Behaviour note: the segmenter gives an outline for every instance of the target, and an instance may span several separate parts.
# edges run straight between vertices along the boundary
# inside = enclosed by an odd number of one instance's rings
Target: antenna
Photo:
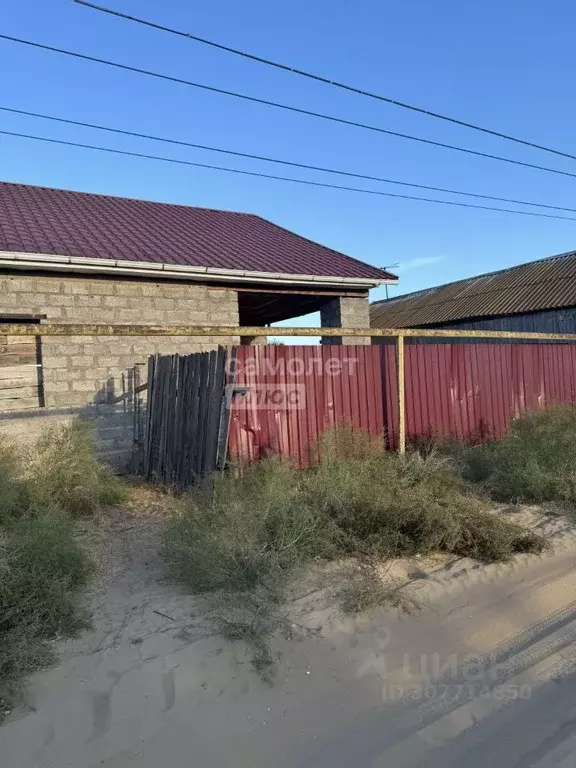
[[[397,268],[401,265],[398,262],[393,264],[384,266],[383,269],[386,270]],[[388,284],[385,285],[386,299],[390,298],[389,297],[389,288]]]

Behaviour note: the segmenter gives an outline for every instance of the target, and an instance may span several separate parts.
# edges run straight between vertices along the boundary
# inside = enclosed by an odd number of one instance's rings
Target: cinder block
[[[75,355],[69,358],[69,362],[70,368],[88,368],[94,365],[94,357],[90,355]]]
[[[114,280],[102,280],[94,280],[86,281],[86,286],[87,284],[89,294],[94,295],[114,295]]]
[[[106,308],[124,308],[128,306],[128,299],[124,296],[112,296],[108,295],[103,297],[103,306]]]
[[[150,297],[139,296],[135,297],[128,298],[128,304],[129,308],[134,308],[140,310],[140,311],[152,309],[154,308],[153,299]]]
[[[89,400],[86,392],[74,392],[70,391],[65,393],[46,393],[46,405],[49,407],[53,407],[78,406],[85,405]]]
[[[85,280],[80,278],[78,279],[63,279],[62,292],[71,295],[86,295],[90,294],[89,283]]]
[[[132,282],[125,282],[115,281],[115,291],[116,295],[120,296],[131,297],[140,297],[143,295],[142,290],[142,285],[138,283]]]
[[[49,397],[55,393],[65,393],[70,391],[72,382],[68,381],[51,382],[45,381],[45,385],[44,389],[45,395]]]
[[[103,301],[103,297],[99,295],[76,295],[76,306],[81,307],[98,307],[102,306]]]
[[[103,356],[96,358],[96,363],[99,368],[113,369],[117,369],[120,364],[120,357],[107,357]]]
[[[96,392],[97,388],[96,382],[90,379],[85,380],[76,380],[72,381],[72,390],[78,392]]]
[[[71,380],[72,376],[70,370],[66,367],[51,368],[46,365],[43,368],[43,379],[46,386],[50,385],[50,389],[53,383],[58,382],[67,382]]]
[[[74,343],[69,343],[62,341],[48,342],[49,337],[44,337],[47,339],[43,346],[43,358],[45,362],[50,360],[52,365],[54,365],[54,359],[68,358],[69,356],[81,354],[82,348],[80,344]]]
[[[46,303],[52,306],[73,307],[75,303],[76,297],[72,295],[56,294],[57,293],[47,296],[47,301]],[[38,296],[38,301],[45,304],[45,300],[42,300],[40,296]]]
[[[66,306],[61,308],[62,310],[62,322],[69,324],[90,324],[96,322],[102,322],[102,309],[89,307]]]
[[[5,307],[16,307],[27,306],[26,302],[22,302],[22,294],[12,293],[9,288],[4,289],[0,287],[0,306]]]
[[[153,302],[156,309],[167,310],[173,310],[176,308],[176,304],[175,299],[171,298],[154,298]]]
[[[46,315],[47,320],[61,320],[63,315],[63,311],[61,307],[53,306],[47,306],[38,312],[45,315]]]
[[[36,294],[39,293],[48,293],[57,294],[61,293],[63,284],[61,279],[45,278],[33,278],[28,280],[31,285],[29,284],[28,290]]]
[[[21,276],[17,277],[10,277],[8,280],[9,284],[8,291],[25,292],[32,294],[37,290],[43,292],[47,292],[35,287],[33,278],[26,276]],[[58,293],[60,291],[60,287],[57,281],[56,284]]]

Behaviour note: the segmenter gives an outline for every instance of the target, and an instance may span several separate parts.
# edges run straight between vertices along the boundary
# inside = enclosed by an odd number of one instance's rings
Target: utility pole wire
[[[412,200],[464,208],[493,211],[519,215],[561,220],[576,221],[576,217],[571,217],[558,215],[493,207],[407,195],[319,182],[237,169],[190,161],[122,150],[22,133],[0,130],[0,135],[3,135],[61,145],[93,150],[108,153],[152,160],[249,176],[317,187],[399,199]]]
[[[73,2],[100,12],[155,29],[173,34],[268,66],[285,71],[344,90],[380,101],[436,119],[448,122],[519,144],[567,158],[576,160],[576,156],[569,153],[551,148],[497,131],[388,97],[378,94],[288,65],[271,60],[174,28],[131,15],[84,0],[73,0]]]
[[[379,127],[280,103],[191,81],[178,77],[140,68],[133,66],[80,53],[3,34],[0,34],[0,39],[6,40],[38,49],[45,50],[79,59],[109,66],[122,70],[127,71],[216,93],[263,105],[270,106],[288,111],[358,128],[414,141],[428,145],[445,148],[472,155],[568,177],[576,177],[574,173],[521,161],[501,156],[474,150],[386,129]]]
[[[288,166],[377,182],[464,196],[495,201],[576,213],[576,208],[574,208],[495,196],[392,179],[302,163],[282,159],[242,152],[169,138],[90,123],[8,107],[0,105],[0,111],[26,116],[128,136],[161,142],[174,145],[197,149],[239,157]]]

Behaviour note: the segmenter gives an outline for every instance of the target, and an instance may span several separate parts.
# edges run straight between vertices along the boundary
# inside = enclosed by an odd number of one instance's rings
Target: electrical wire
[[[288,182],[297,184],[392,198],[411,200],[458,207],[492,211],[527,216],[552,219],[576,221],[575,217],[562,216],[553,214],[549,214],[478,205],[416,196],[412,196],[380,191],[312,181],[219,166],[166,157],[134,152],[69,141],[10,131],[0,130],[0,135],[3,135],[45,142],[53,144],[88,149],[108,153],[171,163],[259,178]]]
[[[1,39],[91,62],[97,63],[167,81],[181,84],[222,95],[230,96],[243,100],[321,119],[337,123],[401,138],[433,146],[440,147],[484,158],[564,176],[576,178],[576,174],[565,171],[479,151],[398,132],[371,125],[288,105],[282,103],[256,97],[191,81],[175,76],[165,74],[52,46],[3,34],[0,34]]]
[[[84,0],[72,0],[76,3],[100,12],[155,29],[166,32],[269,66],[363,96],[374,99],[433,118],[451,123],[529,147],[567,158],[576,160],[575,155],[548,147],[481,126],[388,97],[378,94],[288,65],[271,60],[174,28],[112,9]]]
[[[319,166],[254,154],[242,152],[143,133],[96,124],[8,107],[0,105],[0,111],[31,117],[133,137],[150,140],[244,158],[338,175],[382,183],[402,186],[495,201],[576,213],[576,208],[567,207],[502,197],[440,187],[375,176]]]

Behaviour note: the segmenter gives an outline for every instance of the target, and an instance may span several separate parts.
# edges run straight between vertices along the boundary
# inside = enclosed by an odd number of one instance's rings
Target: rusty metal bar
[[[404,340],[404,336],[397,336],[397,386],[398,408],[398,453],[404,456],[406,448],[406,408],[405,385],[405,369]]]
[[[321,328],[269,327],[199,326],[142,325],[122,324],[118,325],[100,324],[26,324],[0,323],[0,335],[29,336],[135,336],[232,337],[244,337],[248,336],[261,337],[273,336],[290,337],[333,336],[386,338],[411,337],[537,340],[547,341],[569,341],[576,342],[576,334],[557,333],[553,334],[529,332],[481,331],[439,330],[433,329],[382,329],[325,327]]]

